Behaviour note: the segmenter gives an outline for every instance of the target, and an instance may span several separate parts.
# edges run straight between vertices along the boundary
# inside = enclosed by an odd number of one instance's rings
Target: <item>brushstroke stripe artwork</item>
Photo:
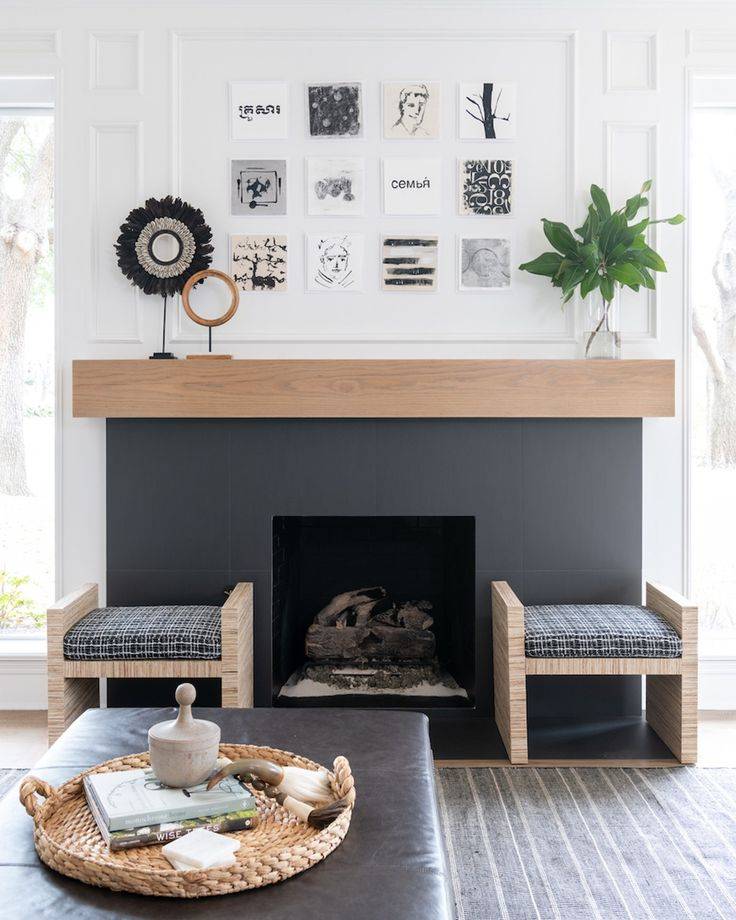
[[[436,286],[438,237],[397,237],[393,236],[383,238],[382,253],[382,286],[384,290],[433,290]]]

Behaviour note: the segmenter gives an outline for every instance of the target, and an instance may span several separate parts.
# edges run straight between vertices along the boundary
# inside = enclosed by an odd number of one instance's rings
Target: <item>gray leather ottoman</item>
[[[265,744],[296,752],[328,765],[338,753],[349,757],[358,793],[356,808],[346,840],[329,858],[301,875],[277,885],[240,894],[192,900],[149,898],[92,888],[51,871],[38,861],[33,844],[33,823],[18,801],[16,788],[0,803],[0,913],[3,917],[144,918],[256,918],[266,920],[447,920],[454,915],[436,799],[427,717],[418,713],[324,709],[277,710],[199,709],[196,713],[221,725],[223,741]],[[91,765],[120,755],[147,749],[147,727],[173,715],[173,710],[133,709],[92,710],[85,712],[51,747],[32,772],[55,786]]]

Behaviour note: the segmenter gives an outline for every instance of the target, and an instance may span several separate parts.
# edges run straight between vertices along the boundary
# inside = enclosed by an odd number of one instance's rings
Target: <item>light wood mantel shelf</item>
[[[73,362],[73,413],[75,417],[146,418],[294,418],[531,417],[595,418],[673,416],[675,408],[675,366],[672,360],[235,360],[227,361],[143,360],[79,360]]]

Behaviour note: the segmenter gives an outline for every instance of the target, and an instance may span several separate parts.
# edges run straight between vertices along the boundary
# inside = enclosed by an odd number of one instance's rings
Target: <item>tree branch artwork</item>
[[[503,93],[503,87],[497,90],[494,102],[494,83],[483,83],[481,95],[466,95],[466,101],[476,109],[465,108],[467,115],[482,125],[484,133],[486,139],[496,139],[497,135],[496,124],[497,120],[509,122],[511,118],[511,112],[507,111],[503,114],[499,114],[499,107]]]

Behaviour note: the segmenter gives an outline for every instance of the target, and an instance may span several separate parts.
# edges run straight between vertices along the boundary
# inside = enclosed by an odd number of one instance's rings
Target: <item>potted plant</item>
[[[565,223],[542,219],[545,236],[555,250],[546,252],[535,259],[519,266],[520,270],[549,277],[553,285],[561,289],[563,305],[569,301],[578,289],[583,301],[591,294],[583,340],[584,354],[586,358],[620,358],[620,333],[615,305],[617,288],[625,286],[637,292],[642,287],[655,289],[654,273],[666,271],[666,266],[660,255],[646,243],[646,232],[650,225],[665,222],[676,226],[686,220],[682,214],[656,221],[647,217],[635,221],[639,211],[650,203],[644,195],[651,189],[651,179],[642,184],[640,192],[627,200],[623,207],[613,212],[605,192],[596,185],[591,185],[587,217],[582,225],[573,232]]]

